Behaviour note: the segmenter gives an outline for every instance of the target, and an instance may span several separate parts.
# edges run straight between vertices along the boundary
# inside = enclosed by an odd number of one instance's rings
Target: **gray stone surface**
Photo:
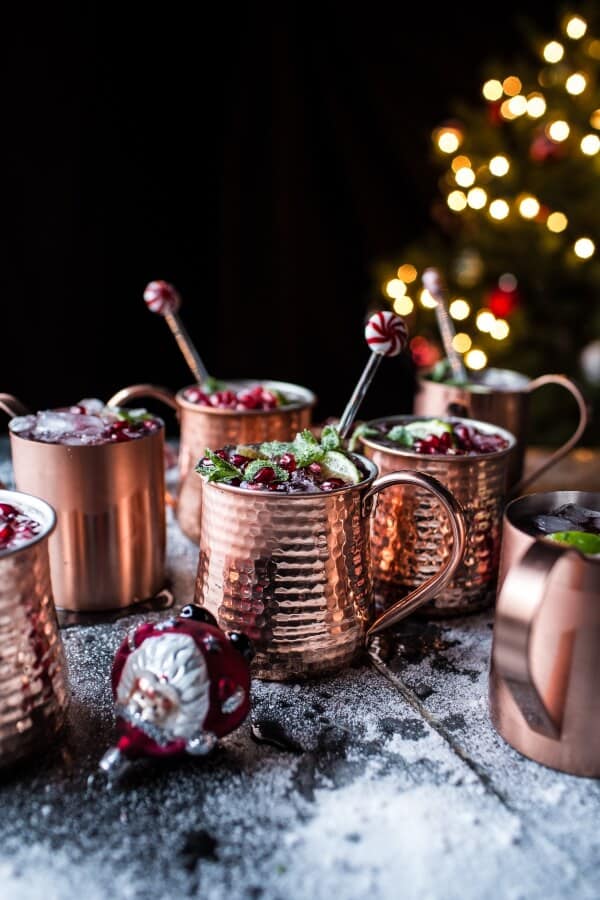
[[[114,736],[109,674],[113,653],[128,628],[144,616],[137,614],[111,622],[63,627],[72,688],[69,722],[60,742],[28,763],[3,774],[0,786],[0,897],[4,900],[99,900],[105,898],[235,898],[254,900],[354,900],[388,898],[463,900],[486,898],[598,898],[600,891],[600,782],[561,775],[520,757],[490,727],[487,710],[487,671],[492,615],[432,623],[414,619],[404,624],[391,644],[387,638],[374,650],[386,660],[384,675],[370,662],[308,686],[254,683],[252,721],[265,732],[278,737],[280,748],[254,740],[250,721],[224,741],[209,759],[136,763],[118,784],[108,787],[96,764]],[[169,520],[169,568],[177,606],[191,599],[197,550]],[[0,480],[11,478],[7,462],[0,466]]]

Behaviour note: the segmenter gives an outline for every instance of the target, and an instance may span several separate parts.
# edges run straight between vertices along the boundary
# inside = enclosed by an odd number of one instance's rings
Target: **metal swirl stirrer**
[[[370,357],[360,377],[349,401],[342,415],[338,430],[342,439],[347,437],[361,403],[383,357],[387,356],[391,357],[399,354],[408,344],[408,332],[404,319],[389,311],[378,311],[370,317],[365,328],[365,339],[372,352]]]
[[[435,268],[428,268],[423,272],[422,279],[423,285],[437,303],[435,309],[438,326],[447,357],[450,364],[453,377],[461,383],[467,383],[468,377],[462,359],[453,346],[453,340],[456,334],[448,309],[446,288],[440,272]]]
[[[178,310],[181,304],[181,298],[174,286],[165,281],[159,280],[150,282],[144,290],[144,300],[148,308],[153,312],[164,317],[175,338],[180,349],[197,383],[201,384],[209,379],[209,374],[189,336],[178,314]]]

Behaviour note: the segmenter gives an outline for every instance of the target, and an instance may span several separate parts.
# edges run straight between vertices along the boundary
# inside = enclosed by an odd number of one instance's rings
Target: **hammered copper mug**
[[[178,522],[183,532],[197,543],[200,537],[201,483],[194,470],[197,463],[208,448],[219,448],[227,444],[245,444],[276,440],[286,441],[293,439],[296,433],[310,426],[312,408],[316,402],[316,397],[310,390],[295,384],[268,380],[259,382],[290,398],[290,402],[270,410],[230,410],[199,405],[185,399],[186,387],[174,394],[166,388],[148,384],[131,385],[118,392],[108,401],[109,405],[120,406],[133,399],[151,397],[164,403],[176,411],[180,422],[179,473],[179,487],[176,512]],[[234,380],[227,383],[234,391],[255,385],[257,380]]]
[[[268,680],[305,679],[336,671],[350,664],[362,650],[366,637],[396,622],[443,589],[461,561],[465,540],[465,524],[462,510],[452,495],[436,480],[423,473],[400,471],[379,478],[375,464],[358,456],[368,474],[362,482],[327,493],[288,494],[247,490],[219,483],[203,483],[200,548],[195,601],[211,610],[223,629],[243,630],[254,642],[257,652],[253,665],[253,675]],[[425,582],[374,621],[374,609],[370,547],[370,522],[376,496],[396,485],[416,488],[433,496],[446,512],[449,522],[448,553],[442,565]]]
[[[555,769],[581,776],[600,777],[600,557],[591,557],[540,536],[531,522],[534,516],[548,513],[565,504],[572,503],[600,511],[600,493],[561,491],[528,495],[513,501],[506,508],[490,675],[490,706],[492,722],[502,737],[523,755]]]
[[[122,608],[151,597],[164,587],[166,531],[164,475],[164,426],[138,439],[116,443],[77,446],[31,440],[11,431],[10,440],[15,483],[18,489],[43,498],[52,505],[57,514],[57,527],[50,539],[49,550],[55,603],[58,608],[73,611],[97,612]],[[4,409],[20,415],[24,412],[23,405],[8,395],[2,395]]]
[[[0,551],[0,767],[11,764],[33,752],[42,752],[59,731],[63,723],[68,703],[68,691],[65,660],[52,597],[48,551],[48,541],[56,523],[55,511],[41,499],[17,491],[0,490],[0,502],[16,506],[41,525],[39,534],[23,546]]]
[[[419,378],[414,403],[414,412],[416,416],[438,417],[455,416],[466,417],[491,423],[505,429],[516,437],[516,445],[509,462],[508,483],[514,495],[522,493],[524,489],[573,449],[583,434],[588,422],[588,413],[585,399],[576,384],[564,375],[556,374],[546,374],[532,380],[521,373],[507,369],[488,368],[479,373],[471,373],[471,383],[467,386],[453,385],[434,381],[426,376]],[[525,444],[531,394],[540,388],[550,384],[559,385],[572,394],[577,404],[579,417],[577,426],[571,437],[532,473],[523,479]]]

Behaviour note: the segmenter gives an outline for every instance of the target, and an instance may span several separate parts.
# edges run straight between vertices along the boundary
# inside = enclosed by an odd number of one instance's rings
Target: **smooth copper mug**
[[[422,455],[402,446],[392,447],[378,443],[375,437],[361,437],[367,456],[373,460],[382,474],[408,468],[434,476],[454,495],[463,508],[468,526],[465,555],[452,580],[436,593],[426,610],[430,616],[458,615],[477,611],[493,604],[499,562],[502,515],[506,492],[509,458],[515,443],[515,437],[503,429],[478,421],[445,417],[445,421],[476,427],[486,433],[500,434],[508,441],[508,448],[492,453],[460,456]],[[446,562],[452,551],[449,539],[452,525],[436,498],[422,491],[407,491],[403,485],[397,485],[379,500],[372,531],[372,546],[376,595],[385,603],[393,603],[399,595],[415,588],[426,580]],[[375,427],[383,423],[395,425],[418,421],[420,417],[396,416],[371,421],[366,425]]]
[[[458,567],[464,550],[465,522],[459,504],[441,484],[427,475],[416,472],[397,472],[378,478],[376,465],[361,457],[369,476],[362,483],[328,493],[292,494],[250,491],[218,483],[203,483],[200,549],[195,601],[209,608],[224,629],[241,629],[254,641],[257,651],[252,670],[256,677],[271,680],[305,679],[347,667],[360,652],[366,637],[397,621],[442,589]],[[448,556],[427,581],[373,623],[374,611],[369,536],[374,497],[395,485],[427,492],[446,510],[452,542],[447,541]]]
[[[600,511],[600,493],[562,491],[529,495],[511,502],[505,510],[502,553],[490,675],[490,708],[492,721],[499,734],[520,753],[550,767],[576,775],[600,778],[600,558],[588,556],[535,535],[530,523],[533,516],[548,513],[564,504],[573,503]]]
[[[55,527],[56,517],[53,509],[41,499],[14,491],[0,490],[0,501],[19,507],[42,525],[39,535],[28,543],[16,549],[0,551],[0,767],[10,764],[33,752],[43,752],[62,726],[68,703],[66,665],[52,597],[48,551],[48,540]]]
[[[227,444],[245,444],[276,440],[284,441],[293,439],[296,433],[310,426],[312,408],[316,402],[316,397],[309,389],[293,384],[268,380],[261,383],[292,398],[290,404],[270,410],[232,410],[202,406],[186,400],[184,395],[188,388],[184,388],[174,394],[166,388],[147,384],[132,385],[118,392],[108,401],[109,405],[120,406],[133,399],[151,397],[166,404],[177,412],[180,424],[179,473],[179,488],[176,513],[180,527],[187,536],[198,543],[200,536],[201,484],[195,472],[195,467],[207,448],[219,448]],[[257,380],[234,380],[227,383],[234,391],[255,385]]]
[[[588,423],[588,413],[585,399],[576,384],[564,375],[556,374],[546,374],[532,380],[521,373],[511,370],[488,368],[481,373],[472,375],[472,384],[468,387],[445,384],[423,377],[419,378],[414,403],[414,414],[420,416],[456,416],[467,417],[495,424],[512,433],[516,439],[516,445],[509,464],[509,482],[513,495],[518,495],[529,485],[573,449],[581,437]],[[571,393],[577,402],[579,417],[577,426],[571,437],[560,447],[534,472],[523,479],[523,472],[526,434],[529,417],[529,406],[531,394],[538,389],[549,384],[559,385]],[[504,386],[496,387],[495,382]]]
[[[15,482],[18,489],[43,498],[53,506],[57,514],[58,526],[48,543],[56,607],[67,610],[93,612],[123,608],[152,596],[164,587],[166,530],[164,474],[164,427],[156,431],[138,439],[108,444],[77,446],[46,443],[27,439],[10,431],[11,451]],[[22,407],[9,403],[9,407],[21,415]]]

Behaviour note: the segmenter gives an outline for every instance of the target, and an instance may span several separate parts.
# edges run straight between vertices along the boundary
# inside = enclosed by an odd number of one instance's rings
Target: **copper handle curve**
[[[20,400],[13,395],[6,393],[0,393],[0,409],[6,413],[11,418],[24,415],[28,415],[29,411]]]
[[[166,388],[150,384],[143,383],[129,386],[122,389],[115,393],[108,401],[108,406],[120,406],[132,399],[150,397],[159,400],[171,408],[177,410],[177,404],[173,392]]]
[[[561,726],[552,717],[534,681],[531,668],[530,650],[536,619],[544,603],[548,582],[556,565],[565,554],[574,552],[538,539],[529,549],[517,564],[511,568],[499,592],[497,606],[498,611],[495,625],[493,662],[498,674],[505,680],[513,697],[529,726],[535,731],[547,737],[556,739],[560,737]]]
[[[548,384],[555,384],[567,389],[576,400],[579,413],[579,422],[572,436],[562,445],[541,465],[532,473],[524,478],[511,490],[510,495],[516,496],[561,459],[577,444],[587,426],[589,417],[587,403],[582,393],[576,384],[570,379],[563,375],[557,374],[549,374],[538,377],[530,382],[527,389],[530,393]]]
[[[462,560],[465,551],[467,534],[467,525],[463,509],[454,496],[436,479],[424,473],[407,470],[401,470],[377,478],[365,496],[363,502],[363,511],[372,514],[374,509],[371,505],[372,498],[386,488],[399,484],[407,484],[421,487],[431,492],[440,502],[448,514],[453,538],[451,555],[442,570],[428,579],[383,613],[368,629],[367,637],[371,637],[400,620],[428,601],[448,584]]]

